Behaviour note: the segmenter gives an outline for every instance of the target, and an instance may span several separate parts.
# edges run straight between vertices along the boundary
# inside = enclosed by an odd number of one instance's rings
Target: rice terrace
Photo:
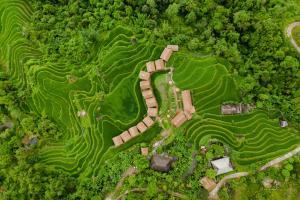
[[[297,199],[300,195],[300,126],[299,53],[297,47],[297,24],[288,30],[287,26],[300,18],[300,8],[297,1],[277,2],[248,1],[251,6],[243,1],[194,1],[159,0],[135,1],[31,0],[0,0],[0,41],[1,121],[0,126],[1,144],[0,199]],[[278,9],[288,9],[291,4],[295,6],[287,16]]]

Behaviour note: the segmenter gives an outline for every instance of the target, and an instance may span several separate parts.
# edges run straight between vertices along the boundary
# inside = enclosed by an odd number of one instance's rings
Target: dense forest
[[[93,60],[98,47],[103,41],[102,37],[107,33],[119,25],[127,26],[137,35],[141,34],[147,39],[149,44],[154,43],[159,45],[167,43],[178,44],[185,51],[192,51],[196,56],[213,55],[227,59],[230,63],[230,74],[237,80],[242,101],[246,103],[255,103],[257,107],[265,109],[279,117],[289,120],[295,127],[300,127],[300,68],[299,57],[287,39],[284,30],[287,24],[300,16],[300,3],[296,0],[129,0],[29,0],[33,11],[31,23],[22,29],[23,36],[41,51],[42,58],[38,61],[29,61],[24,65],[29,68],[34,65],[53,63],[67,63],[78,76],[92,68],[96,68],[101,60]],[[125,199],[175,199],[170,191],[184,191],[188,199],[206,199],[208,194],[199,184],[199,178],[205,175],[212,178],[216,176],[214,171],[206,168],[211,157],[225,155],[224,148],[218,145],[212,145],[210,152],[204,156],[199,154],[194,158],[192,148],[181,134],[177,135],[173,142],[158,151],[168,152],[180,158],[176,169],[167,174],[163,174],[151,171],[148,166],[148,160],[138,153],[141,144],[124,151],[108,162],[103,167],[107,173],[97,177],[88,178],[70,174],[63,170],[51,168],[38,162],[40,149],[52,141],[59,141],[63,135],[57,124],[46,116],[40,116],[31,111],[24,101],[32,91],[19,89],[2,69],[0,75],[0,132],[0,163],[0,199],[103,199],[114,189],[122,174],[134,161],[140,172],[137,176],[127,179],[119,194],[134,186],[146,187],[146,193],[131,193]],[[283,163],[282,167],[268,170],[262,174],[253,171],[253,175],[235,181],[220,192],[220,199],[230,199],[233,190],[244,194],[243,199],[283,199],[290,186],[296,189],[290,199],[296,199],[300,189],[300,157],[297,156]],[[263,189],[258,183],[266,176],[279,179],[285,185],[277,191]],[[190,165],[193,159],[197,160],[197,166],[189,173]],[[132,42],[139,42],[133,36]],[[172,182],[175,178],[179,182]]]

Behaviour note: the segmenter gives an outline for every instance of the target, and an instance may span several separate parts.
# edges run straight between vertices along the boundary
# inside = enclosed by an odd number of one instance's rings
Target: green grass
[[[145,69],[145,62],[158,58],[163,48],[147,42],[142,35],[134,35],[129,29],[118,27],[108,33],[99,35],[98,49],[94,53],[93,65],[74,66],[63,63],[52,63],[40,65],[32,64],[28,66],[23,65],[30,59],[39,61],[40,53],[24,39],[22,32],[28,24],[31,13],[30,7],[21,0],[2,0],[0,7],[1,24],[0,35],[0,63],[20,88],[28,88],[32,90],[27,102],[31,110],[41,115],[46,115],[58,124],[64,135],[59,143],[50,143],[41,151],[40,162],[64,170],[73,174],[80,173],[84,176],[95,175],[101,172],[101,167],[106,160],[112,158],[119,152],[137,143],[151,141],[162,129],[157,125],[142,135],[125,144],[118,148],[113,148],[112,138],[140,121],[146,115],[146,108],[139,87],[138,73],[141,69]],[[213,57],[195,57],[191,53],[182,51],[173,55],[168,65],[175,67],[174,78],[177,86],[183,89],[191,89],[197,112],[194,118],[184,126],[186,134],[190,141],[198,145],[205,143],[210,139],[218,139],[231,147],[233,151],[233,161],[240,166],[246,166],[254,162],[269,160],[290,150],[299,144],[299,133],[292,129],[280,129],[276,121],[271,119],[262,111],[240,116],[220,116],[220,104],[225,101],[239,101],[239,94],[234,81],[227,71],[230,65],[221,59]],[[77,117],[77,112],[83,109],[89,114],[84,118]],[[71,84],[67,77],[76,76],[76,80]],[[132,36],[136,38],[138,42],[132,45],[131,41]]]

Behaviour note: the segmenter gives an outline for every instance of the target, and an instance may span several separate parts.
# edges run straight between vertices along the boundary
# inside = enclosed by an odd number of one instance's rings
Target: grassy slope
[[[230,146],[233,150],[233,159],[237,166],[244,167],[255,162],[270,159],[282,154],[296,147],[300,142],[299,133],[292,129],[283,129],[279,128],[278,121],[274,120],[268,118],[267,114],[259,110],[252,113],[238,116],[224,116],[220,115],[220,103],[228,101],[239,101],[238,92],[236,88],[235,82],[228,73],[226,67],[219,63],[217,59],[212,57],[201,59],[194,59],[185,54],[183,54],[172,59],[172,63],[176,67],[174,78],[179,87],[192,90],[194,101],[198,116],[186,125],[186,132],[191,141],[198,145],[205,145],[209,139],[217,139]]]

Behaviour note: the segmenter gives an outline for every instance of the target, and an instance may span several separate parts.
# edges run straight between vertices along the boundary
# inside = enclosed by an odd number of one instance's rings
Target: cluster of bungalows
[[[140,86],[143,98],[144,98],[147,106],[147,116],[143,120],[143,121],[125,131],[119,135],[113,138],[112,139],[115,145],[115,146],[119,146],[124,143],[144,132],[154,124],[154,121],[158,115],[158,104],[153,91],[151,84],[151,75],[156,72],[165,70],[165,65],[172,55],[173,51],[178,51],[179,48],[178,45],[168,45],[163,51],[159,59],[154,61],[150,61],[146,63],[146,71],[140,71],[139,76],[140,82]]]
[[[183,106],[183,110],[179,110],[175,116],[171,121],[172,123],[175,127],[179,127],[187,121],[191,119],[192,118],[192,114],[195,113],[195,108],[192,103],[192,99],[190,90],[186,90],[182,91],[182,98]]]

